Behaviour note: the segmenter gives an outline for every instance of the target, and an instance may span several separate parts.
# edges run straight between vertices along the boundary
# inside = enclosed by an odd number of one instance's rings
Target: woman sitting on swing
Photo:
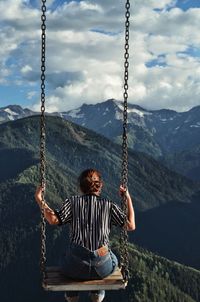
[[[116,257],[109,247],[109,236],[111,225],[123,227],[126,222],[126,229],[130,231],[135,229],[135,216],[131,198],[129,192],[121,185],[119,190],[120,194],[126,196],[128,218],[127,219],[118,205],[112,201],[106,198],[100,196],[103,185],[100,172],[93,169],[89,169],[82,172],[79,178],[80,189],[83,195],[77,196],[73,196],[65,200],[60,210],[52,210],[45,202],[44,207],[44,215],[46,220],[52,225],[62,225],[68,223],[70,224],[70,243],[62,263],[62,272],[68,277],[74,279],[88,280],[103,279],[112,273],[118,265],[118,261]],[[92,301],[99,302],[103,301],[106,292],[102,290],[100,291],[91,291],[90,296]],[[77,302],[79,297],[77,291],[65,292],[65,299],[69,302]],[[40,207],[42,207],[42,189],[40,186],[36,191],[35,198]]]

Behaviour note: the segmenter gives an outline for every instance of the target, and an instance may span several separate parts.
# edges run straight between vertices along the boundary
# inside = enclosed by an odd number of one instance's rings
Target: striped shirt
[[[93,251],[104,245],[109,245],[109,234],[111,229],[111,225],[119,226],[122,227],[126,220],[126,216],[118,205],[111,200],[94,195],[84,195],[82,196],[73,196],[70,198],[65,200],[60,210],[56,210],[55,213],[59,220],[59,224],[61,225],[69,223],[70,227],[70,241],[77,244],[87,248]]]

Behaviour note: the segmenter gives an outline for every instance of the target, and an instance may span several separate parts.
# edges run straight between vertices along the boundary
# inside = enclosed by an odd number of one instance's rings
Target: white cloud
[[[7,84],[7,79],[6,78],[10,75],[10,71],[7,69],[3,67],[0,69],[0,84]]]
[[[124,13],[123,1],[109,0],[91,1],[69,1],[53,10],[47,10],[47,96],[47,103],[48,111],[66,110],[79,106],[82,102],[95,103],[110,98],[122,99],[123,91]],[[183,110],[199,104],[200,58],[192,54],[193,47],[199,48],[200,42],[199,36],[200,8],[195,8],[184,11],[173,7],[176,1],[166,0],[146,0],[142,1],[136,0],[131,7],[132,11],[131,22],[130,50],[129,95],[130,102],[139,104],[145,107],[157,109],[162,107]],[[0,37],[3,42],[0,51],[0,64],[2,71],[0,75],[0,81],[14,80],[27,85],[39,85],[40,73],[40,19],[39,2],[38,8],[30,6],[30,1],[14,0],[0,0],[0,10],[4,12],[1,17]],[[30,92],[26,98],[34,100],[35,95]],[[54,2],[49,0],[48,7]]]
[[[32,71],[33,70],[31,66],[30,65],[26,65],[21,68],[21,72],[25,74]]]
[[[27,98],[29,100],[30,100],[38,93],[35,91],[30,91],[29,93],[28,91]]]

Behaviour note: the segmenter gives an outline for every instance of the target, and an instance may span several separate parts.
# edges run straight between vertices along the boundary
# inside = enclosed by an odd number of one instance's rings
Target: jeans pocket
[[[111,257],[109,253],[108,254],[104,256],[100,256],[95,259],[94,263],[94,267],[97,274],[102,278],[103,278],[111,274],[113,270],[113,265]]]
[[[111,261],[111,257],[109,253],[103,256],[98,256],[95,260],[94,262],[96,267],[103,266],[101,265],[106,265],[106,263]]]

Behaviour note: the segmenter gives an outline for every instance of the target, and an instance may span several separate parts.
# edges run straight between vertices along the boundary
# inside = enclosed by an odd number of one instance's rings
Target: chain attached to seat
[[[42,31],[41,38],[41,106],[40,129],[40,183],[42,187],[42,199],[41,222],[41,257],[40,264],[42,276],[43,283],[45,282],[46,272],[46,224],[44,214],[44,197],[45,193],[46,175],[46,167],[45,144],[46,133],[45,124],[45,74],[46,66],[45,68],[46,50],[46,0],[41,0],[42,2],[41,11],[42,9],[41,22],[42,20],[41,27],[41,33]]]
[[[127,121],[128,115],[128,87],[129,65],[129,36],[130,20],[129,22],[130,16],[130,1],[126,0],[125,9],[125,38],[124,69],[124,95],[123,93],[124,100],[123,123],[122,146],[122,167],[121,182],[123,186],[127,189],[128,183],[128,142],[127,131],[128,119]],[[125,225],[121,232],[120,239],[120,259],[122,270],[122,274],[125,282],[127,282],[129,278],[129,271],[128,266],[129,268],[128,251],[128,236],[126,227]],[[126,198],[127,197],[123,196],[121,203],[122,208],[127,217],[127,205]]]
[[[41,261],[40,261],[43,283],[44,285],[46,274],[46,224],[44,214],[44,201],[46,178],[46,166],[45,143],[46,136],[45,121],[45,82],[46,60],[46,0],[41,0],[42,4],[41,9],[42,13],[41,18],[42,23],[41,26],[42,35],[41,33],[41,107],[40,130],[40,181],[42,188],[42,200],[41,223]],[[125,49],[124,60],[125,58],[124,67],[124,101],[123,124],[123,131],[122,154],[122,180],[121,182],[125,188],[127,188],[128,180],[128,157],[127,134],[127,119],[128,97],[128,84],[129,52],[129,34],[130,20],[129,22],[130,14],[130,1],[126,0],[125,9],[126,9],[125,14]],[[124,228],[121,233],[120,240],[121,245],[120,250],[120,254],[123,278],[124,278],[124,282],[128,282],[129,274],[128,265],[127,230]],[[122,208],[125,213],[127,213],[126,197],[124,197],[122,201]]]

